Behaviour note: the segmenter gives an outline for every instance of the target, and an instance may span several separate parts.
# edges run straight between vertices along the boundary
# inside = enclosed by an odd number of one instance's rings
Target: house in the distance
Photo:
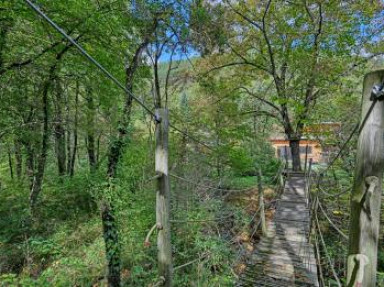
[[[300,143],[300,155],[303,164],[304,162],[307,149],[308,151],[308,162],[311,158],[314,163],[328,163],[329,159],[332,154],[336,149],[334,145],[329,143],[327,140],[330,136],[334,137],[339,135],[341,128],[341,123],[328,122],[324,122],[319,124],[311,125],[305,128],[303,137]],[[287,153],[288,157],[288,160],[291,160],[291,154],[290,150],[289,143],[284,133],[277,133],[270,138],[270,141],[275,150],[276,157],[280,158],[284,161]]]

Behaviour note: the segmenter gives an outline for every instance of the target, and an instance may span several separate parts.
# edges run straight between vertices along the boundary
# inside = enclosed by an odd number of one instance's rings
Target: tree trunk
[[[73,145],[71,157],[69,171],[68,169],[68,173],[71,177],[75,174],[74,173],[75,168],[74,168],[76,160],[76,156],[78,143],[78,112],[79,92],[79,83],[77,80],[76,87],[75,106],[75,118],[74,122],[73,139]]]
[[[139,65],[142,53],[149,43],[149,37],[138,47],[131,63],[126,70],[126,87],[127,91],[124,108],[122,116],[119,122],[116,139],[111,141],[108,154],[107,178],[109,190],[111,188],[110,183],[116,176],[118,166],[128,135],[128,129],[131,119],[133,83],[134,79],[134,75]],[[110,203],[110,195],[103,199],[101,209],[101,216],[103,227],[103,235],[104,239],[108,264],[108,287],[121,287],[121,281],[120,273],[121,267],[121,253],[117,227],[115,222],[113,205]]]
[[[107,261],[108,267],[108,287],[117,287],[121,286],[120,269],[121,271],[121,251],[118,234],[118,230],[114,214],[114,210],[112,204],[106,200],[104,200],[101,205],[101,214],[103,229],[103,236],[105,244]]]
[[[221,114],[222,110],[220,104],[219,105],[216,111],[215,125],[216,139],[216,147],[219,152],[217,152],[216,159],[216,166],[217,174],[219,181],[219,187],[221,187],[222,171],[222,156],[223,156],[220,150],[221,142],[221,136],[220,132],[221,126]]]
[[[367,118],[359,136],[356,158],[354,181],[351,199],[351,210],[348,261],[348,287],[362,286],[367,287],[376,287],[378,241],[379,237],[381,200],[384,163],[384,101],[378,101]],[[373,86],[381,86],[384,80],[384,70],[380,70],[366,75],[364,82],[363,95],[362,118],[365,119],[366,115],[374,102],[370,99]]]
[[[121,282],[120,272],[121,268],[121,252],[117,226],[115,221],[114,212],[114,207],[109,199],[110,195],[103,199],[101,207],[101,215],[103,227],[103,236],[105,243],[106,252],[108,264],[108,287],[121,287]],[[118,166],[128,134],[128,127],[130,123],[132,100],[131,96],[127,94],[127,98],[122,117],[119,123],[118,133],[117,138],[113,141],[111,141],[108,154],[107,178],[108,184],[107,190],[111,189],[111,181],[116,177]]]
[[[21,144],[19,140],[15,140],[14,144],[15,154],[15,163],[16,175],[18,179],[20,179],[22,175],[22,157],[21,148]]]
[[[14,177],[13,166],[12,158],[12,154],[10,149],[8,149],[8,160],[10,172],[11,179],[15,178]]]
[[[56,78],[56,112],[54,129],[56,149],[57,160],[58,172],[59,176],[62,176],[66,174],[66,145],[65,130],[63,124],[63,98],[62,89],[60,81]]]
[[[63,48],[57,55],[56,53],[55,63],[50,67],[48,77],[43,86],[42,110],[43,112],[43,126],[42,135],[41,150],[38,161],[37,171],[33,178],[30,194],[30,207],[33,214],[35,207],[38,197],[41,191],[45,169],[49,140],[49,101],[48,96],[50,88],[55,79],[55,73],[57,66],[64,55],[71,47],[73,45],[70,43]],[[80,38],[79,35],[76,40]],[[66,152],[64,147],[64,154]],[[65,160],[64,162],[64,168],[65,166]],[[64,141],[65,144],[65,138]]]
[[[96,151],[95,130],[95,111],[94,100],[91,93],[89,92],[88,91],[87,104],[87,147],[89,162],[90,167],[90,171],[93,172],[95,171],[97,166],[96,155]]]
[[[71,172],[72,160],[72,133],[69,126],[67,126],[66,137],[66,148],[67,146],[66,156],[67,160],[66,165],[66,171],[69,176]]]
[[[68,176],[69,174],[70,176],[72,163],[71,164],[72,156],[72,143],[71,145],[72,138],[72,134],[70,122],[71,122],[71,111],[70,104],[69,95],[67,92],[65,97],[66,115],[66,141],[67,153],[66,157],[67,157],[66,169]]]
[[[289,139],[289,143],[291,151],[292,167],[293,171],[301,171],[300,149],[300,138],[293,138]]]
[[[3,67],[4,63],[4,52],[6,47],[7,37],[10,30],[13,25],[13,20],[11,19],[4,18],[2,19],[2,23],[0,26],[0,71]]]
[[[100,147],[102,134],[100,133],[99,133],[97,141],[96,159],[97,166],[98,168],[100,157]]]
[[[44,86],[43,93],[42,105],[43,109],[43,128],[42,133],[41,152],[38,159],[37,165],[37,171],[34,175],[30,195],[30,206],[32,211],[34,210],[37,202],[38,197],[41,191],[42,187],[43,180],[48,149],[49,131],[48,119],[49,117],[48,98],[48,94],[51,83],[53,73],[55,69],[55,65],[51,69],[50,78],[46,82]]]
[[[103,200],[101,206],[101,216],[103,227],[103,236],[105,244],[108,269],[108,287],[121,287],[121,282],[120,272],[121,268],[121,251],[117,227],[114,215],[114,208],[109,198],[112,195],[107,195]],[[127,131],[125,128],[120,128],[117,140],[111,142],[108,157],[108,164],[107,177],[108,185],[107,189],[111,190],[111,182],[116,176],[118,164],[122,154],[123,147],[125,143]],[[125,127],[129,121],[123,121],[123,126]]]

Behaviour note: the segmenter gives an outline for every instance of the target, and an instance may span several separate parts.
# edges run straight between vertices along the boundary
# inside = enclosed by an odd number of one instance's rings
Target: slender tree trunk
[[[96,159],[97,167],[99,166],[100,154],[100,146],[102,134],[100,132],[97,139],[97,146],[96,155]]]
[[[69,176],[71,172],[72,160],[72,133],[69,127],[70,126],[67,126],[66,137],[66,149],[67,147],[66,154],[67,161],[66,164],[66,171]]]
[[[24,148],[26,154],[25,165],[25,174],[30,184],[31,188],[33,183],[33,178],[35,171],[35,155],[36,153],[34,139],[33,135],[38,133],[38,129],[32,122],[34,118],[35,110],[31,105],[29,108],[29,113],[27,117],[22,120],[27,124],[27,128],[26,133],[22,133],[19,138],[20,144],[20,149]]]
[[[73,140],[73,144],[72,153],[71,157],[69,170],[68,172],[71,177],[75,174],[74,173],[75,168],[74,168],[76,160],[76,156],[78,147],[78,114],[79,94],[79,83],[77,80],[76,87],[75,106],[75,117],[74,121]]]
[[[117,226],[114,213],[114,207],[111,201],[107,198],[111,196],[107,196],[102,200],[101,207],[101,214],[103,229],[103,236],[105,244],[107,261],[108,263],[108,287],[117,287],[121,286],[121,279],[120,275],[121,265],[121,251]],[[118,138],[112,142],[109,149],[107,178],[108,182],[108,190],[111,190],[111,182],[116,176],[118,164],[121,157],[126,138],[127,132],[126,128],[129,122],[129,119],[125,118],[126,114],[121,124],[124,128],[119,128]]]
[[[43,127],[42,134],[41,149],[37,165],[37,171],[34,175],[30,194],[30,206],[33,213],[39,195],[42,189],[44,175],[49,142],[49,102],[48,95],[52,84],[55,80],[55,73],[57,66],[64,55],[70,48],[73,44],[69,44],[62,49],[56,56],[55,63],[51,67],[49,71],[48,78],[44,84],[43,89],[42,105],[43,117]],[[65,155],[65,147],[63,152]],[[64,161],[64,168],[65,166],[65,159]],[[79,39],[80,36],[76,38]],[[65,144],[65,138],[64,141]]]
[[[70,176],[72,163],[71,164],[72,156],[72,143],[71,145],[72,138],[72,134],[70,122],[71,122],[71,110],[70,106],[69,93],[66,93],[65,99],[66,111],[66,145],[67,149],[66,154],[67,152],[66,159],[67,157],[66,169],[68,176],[69,174]]]
[[[53,74],[56,66],[53,66],[51,69],[50,77],[44,85],[43,92],[42,104],[43,114],[43,126],[42,135],[41,150],[40,154],[38,158],[37,167],[37,171],[34,175],[30,195],[30,205],[32,212],[36,205],[38,197],[41,191],[45,169],[48,148],[49,134],[49,126],[48,122],[49,118],[48,95],[51,84]]]
[[[216,146],[218,150],[220,150],[221,140],[220,132],[219,132],[221,128],[221,124],[220,120],[221,112],[222,111],[220,106],[217,108],[215,121],[216,139]],[[217,175],[219,179],[219,187],[221,186],[222,168],[221,158],[222,156],[221,152],[218,152],[217,155],[216,159],[216,163]]]
[[[121,286],[121,279],[120,275],[121,265],[121,250],[119,241],[118,230],[114,213],[114,209],[112,204],[106,200],[103,200],[101,207],[101,214],[103,230],[103,236],[106,248],[106,253],[108,268],[108,287],[117,287]]]
[[[54,129],[56,149],[58,172],[59,176],[63,176],[66,172],[66,147],[65,130],[63,124],[63,98],[62,100],[63,94],[61,84],[59,80],[60,79],[56,79],[56,112]]]
[[[11,179],[15,178],[14,177],[13,167],[12,154],[10,149],[8,149],[8,160],[10,172]]]
[[[15,140],[14,144],[15,154],[15,165],[16,175],[18,179],[20,179],[22,175],[22,166],[23,162],[22,161],[21,144],[19,140]]]
[[[108,287],[121,287],[121,251],[118,233],[118,229],[115,218],[114,211],[114,207],[110,199],[109,201],[110,196],[106,196],[102,201],[101,206],[101,216],[103,228],[103,236],[105,244],[108,267]],[[116,177],[118,166],[128,134],[128,127],[130,123],[132,101],[132,97],[128,94],[122,117],[119,124],[117,138],[110,144],[108,156],[107,177],[109,191],[111,188],[111,182]]]
[[[96,151],[95,130],[95,109],[94,100],[91,92],[88,92],[87,103],[87,147],[89,162],[90,167],[90,171],[93,172],[95,171],[97,166],[96,155]]]
[[[13,25],[13,21],[14,20],[5,18],[6,19],[2,19],[2,25],[0,25],[0,71],[3,67],[4,63],[4,53],[6,45],[8,33]]]

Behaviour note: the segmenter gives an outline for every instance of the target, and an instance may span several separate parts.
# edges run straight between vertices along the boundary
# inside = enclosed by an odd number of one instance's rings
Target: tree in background
[[[365,2],[334,1],[330,2],[316,1],[261,1],[257,3],[242,0],[237,2],[227,1],[213,4],[208,1],[197,1],[192,25],[197,31],[197,47],[206,54],[211,54],[207,59],[211,64],[210,73],[226,68],[228,76],[238,76],[239,81],[234,87],[258,100],[263,107],[263,112],[274,118],[281,126],[290,144],[294,170],[301,170],[299,144],[303,134],[304,126],[309,122],[311,113],[322,96],[332,92],[332,87],[338,84],[339,78],[366,60],[361,54],[371,50],[382,29],[375,24],[380,17],[381,4],[377,1],[368,7]],[[268,82],[263,88],[259,83],[263,81]]]

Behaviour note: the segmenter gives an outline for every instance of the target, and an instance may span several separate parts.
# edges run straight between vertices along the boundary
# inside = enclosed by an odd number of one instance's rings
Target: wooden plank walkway
[[[299,174],[291,174],[287,179],[281,199],[277,202],[274,220],[268,223],[268,234],[261,239],[252,255],[248,260],[246,269],[239,279],[237,287],[248,286],[260,286],[277,287],[282,286],[286,287],[299,286],[318,287],[317,270],[316,261],[314,253],[314,246],[308,241],[310,230],[310,213],[305,192],[305,180],[303,175]]]

